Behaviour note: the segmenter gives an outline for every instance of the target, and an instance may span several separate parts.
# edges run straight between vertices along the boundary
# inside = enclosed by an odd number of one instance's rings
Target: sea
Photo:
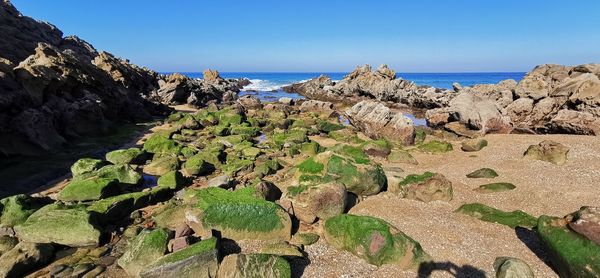
[[[248,78],[253,83],[243,88],[239,95],[251,94],[255,95],[260,99],[264,101],[271,101],[279,99],[281,97],[289,97],[295,99],[299,99],[304,98],[297,94],[284,92],[281,88],[284,86],[309,80],[322,75],[328,75],[334,82],[342,79],[348,72],[223,72],[219,74],[224,78]],[[473,73],[397,73],[397,77],[412,81],[419,85],[428,85],[439,88],[446,88],[451,89],[454,81],[464,86],[469,86],[477,84],[494,84],[506,79],[513,79],[518,82],[525,76],[526,72],[489,72]],[[202,78],[202,72],[184,72],[184,74],[192,78]]]

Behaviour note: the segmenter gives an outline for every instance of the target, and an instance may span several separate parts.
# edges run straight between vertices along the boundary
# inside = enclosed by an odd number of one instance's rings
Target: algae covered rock
[[[409,164],[418,165],[418,161],[408,152],[404,150],[393,149],[391,152],[387,157],[387,161],[394,163],[404,163]]]
[[[383,169],[379,164],[372,162],[364,152],[359,148],[343,145],[337,145],[326,152],[320,153],[304,161],[297,166],[297,171],[294,178],[297,184],[321,184],[336,181],[344,185],[348,191],[361,196],[369,196],[379,193],[385,186],[387,181]]]
[[[71,167],[71,172],[74,178],[75,177],[80,176],[89,173],[93,172],[101,168],[104,164],[104,162],[100,160],[96,159],[88,158],[84,158],[77,160]]]
[[[205,160],[204,155],[198,155],[198,154],[188,158],[184,164],[183,163],[182,169],[186,175],[190,176],[195,175],[202,175],[207,173],[210,172],[210,168],[209,164]]]
[[[483,139],[468,139],[470,140],[466,140],[461,143],[461,150],[465,151],[466,152],[474,152],[479,151],[488,145],[488,144],[487,140]]]
[[[290,242],[291,244],[300,245],[311,245],[315,243],[319,240],[320,236],[318,234],[312,233],[296,233],[292,238]]]
[[[255,277],[276,278],[291,278],[291,268],[288,262],[281,257],[275,255],[265,254],[234,254],[225,257],[219,267],[217,278],[251,278]]]
[[[157,134],[159,133],[153,135],[147,139],[143,146],[143,150],[150,153],[159,154],[179,154],[181,150],[181,146],[175,141],[170,139],[163,134]]]
[[[23,241],[37,243],[53,243],[75,247],[98,246],[101,232],[95,226],[94,220],[89,212],[82,206],[70,206],[62,205],[57,203],[44,206],[35,212],[22,224],[15,227],[15,231],[18,237]]]
[[[290,186],[288,189],[288,193],[286,197],[290,199],[293,205],[294,211],[294,215],[301,221],[307,223],[313,223],[317,218],[325,220],[329,218],[343,213],[346,203],[347,193],[344,185],[338,182],[333,181],[325,184]]]
[[[142,178],[141,174],[136,171],[132,166],[125,164],[119,165],[108,165],[103,167],[97,171],[96,175],[99,177],[109,179],[114,179],[118,180],[121,184],[132,185],[136,185],[140,183]]]
[[[135,164],[140,162],[139,159],[143,152],[138,148],[130,148],[128,149],[122,149],[109,152],[106,155],[106,160],[114,164]]]
[[[400,182],[397,187],[390,187],[390,190],[400,193],[404,198],[413,199],[425,202],[429,202],[438,200],[445,201],[452,201],[453,193],[452,183],[444,176],[437,173],[426,172],[419,175],[409,175]]]
[[[99,216],[102,220],[106,222],[128,216],[133,210],[137,209],[169,199],[172,195],[172,191],[170,188],[158,186],[147,191],[135,192],[119,195],[96,201],[87,207],[87,210]]]
[[[511,183],[501,182],[497,183],[495,183],[485,184],[480,186],[473,191],[475,191],[481,193],[491,193],[507,191],[513,190],[517,187]]]
[[[196,243],[177,251],[164,256],[148,266],[140,273],[140,277],[145,278],[171,277],[186,278],[198,277],[203,278],[216,277],[218,266],[218,257],[217,242],[216,238],[210,238]]]
[[[4,236],[0,236],[0,256],[5,253],[9,251],[15,247],[19,242],[17,238],[10,236],[2,235]]]
[[[177,157],[172,155],[163,155],[154,158],[151,163],[144,167],[143,171],[148,174],[157,176],[161,176],[171,171],[178,170],[179,166],[179,161]]]
[[[578,233],[584,236],[600,245],[600,207],[592,207],[584,206],[577,211],[567,216],[569,223],[569,227]]]
[[[249,187],[241,190],[231,191],[220,188],[210,188],[194,191],[190,193],[196,201],[193,205],[194,208],[185,213],[191,227],[196,231],[206,231],[212,229],[220,231],[223,237],[236,240],[241,239],[253,239],[273,241],[282,240],[289,240],[291,231],[291,220],[288,214],[281,207],[276,204],[257,197],[257,191],[253,188]]]
[[[119,185],[118,180],[107,178],[94,177],[83,179],[80,178],[72,180],[66,187],[61,190],[57,196],[57,199],[63,201],[81,201],[98,200],[102,198],[114,195],[119,192]]]
[[[157,185],[161,187],[165,187],[171,189],[176,189],[180,188],[184,185],[185,181],[184,177],[182,175],[179,171],[171,171],[161,176],[157,181]]]
[[[535,278],[533,272],[527,263],[521,260],[516,258],[506,257],[499,257],[495,259],[494,268],[496,272],[496,278]]]
[[[365,153],[371,156],[380,157],[386,158],[391,152],[392,146],[388,141],[384,140],[377,140],[373,141],[368,141],[362,144],[362,148]]]
[[[418,146],[418,149],[424,152],[436,154],[449,152],[453,150],[453,146],[450,143],[442,141],[433,140],[426,143],[424,143]]]
[[[455,211],[456,212],[468,215],[474,217],[483,221],[501,224],[514,228],[518,227],[529,228],[534,228],[537,224],[537,219],[534,217],[520,210],[516,210],[511,212],[507,212],[500,210],[478,203],[464,204]]]
[[[566,219],[547,216],[541,216],[537,224],[537,231],[543,244],[549,252],[551,262],[560,277],[600,277],[600,245],[577,233],[569,229],[565,220]]]
[[[264,254],[270,254],[282,256],[295,257],[303,257],[303,255],[297,247],[286,242],[277,242],[275,243],[267,244],[260,249],[259,253]]]
[[[12,227],[19,224],[25,222],[27,218],[37,210],[49,202],[45,201],[47,200],[31,197],[24,194],[20,194],[9,197],[0,200],[0,227]]]
[[[29,272],[49,262],[54,255],[54,247],[50,244],[45,244],[21,242],[13,248],[0,256],[0,277],[24,277]]]
[[[145,270],[150,265],[155,262],[163,256],[167,250],[167,244],[169,239],[169,235],[167,231],[163,229],[157,229],[153,230],[144,230],[128,243],[126,250],[118,260],[118,265],[126,271],[131,276],[138,277],[141,271]]]
[[[537,145],[531,145],[527,150],[524,155],[527,158],[550,162],[557,165],[562,165],[566,163],[569,150],[569,148],[562,144],[554,141],[546,140],[541,142]]]
[[[328,243],[339,249],[346,250],[363,259],[371,264],[379,266],[386,264],[397,264],[402,268],[409,268],[418,266],[421,263],[429,260],[429,256],[422,250],[420,244],[390,224],[383,220],[372,217],[343,214],[328,219],[325,223],[324,228],[324,236]]]
[[[495,170],[488,168],[483,168],[476,170],[466,175],[466,177],[471,178],[494,178],[498,176],[497,172]]]

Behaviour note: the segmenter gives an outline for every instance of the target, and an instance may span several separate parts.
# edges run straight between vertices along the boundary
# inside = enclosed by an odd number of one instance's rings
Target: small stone
[[[269,254],[234,254],[225,257],[219,267],[217,277],[222,278],[253,277],[287,278],[291,277],[291,268],[288,262],[284,259],[278,256]]]
[[[227,175],[220,175],[209,180],[208,183],[208,187],[214,187],[229,188],[231,185],[231,181],[232,183],[231,177]]]
[[[0,256],[5,253],[9,251],[15,247],[18,243],[18,239],[14,237],[10,236],[0,236]]]
[[[425,202],[429,202],[438,200],[447,202],[452,200],[453,194],[452,182],[442,175],[437,173],[426,172],[420,175],[409,175],[396,186],[390,188],[390,192],[398,192],[405,198],[417,200]]]
[[[496,278],[534,278],[534,274],[528,264],[521,260],[516,258],[504,257],[499,257],[495,259],[494,268],[496,272]]]
[[[72,275],[76,277],[80,277],[79,276],[84,274],[91,270],[94,266],[95,265],[88,263],[84,263],[86,264],[80,264],[74,267]]]
[[[488,145],[488,144],[487,140],[483,139],[469,139],[471,140],[466,140],[462,142],[461,147],[462,150],[466,152],[474,152],[479,151]]]
[[[480,186],[473,191],[475,191],[481,193],[492,193],[513,190],[517,187],[511,183],[507,183],[501,182],[499,183],[495,183],[485,184]]]
[[[169,241],[168,246],[168,250],[171,252],[175,252],[179,250],[183,249],[189,246],[190,244],[190,238],[189,236],[186,236],[182,237],[178,237],[173,239]]]
[[[524,155],[525,157],[538,160],[550,162],[557,165],[562,165],[566,163],[569,150],[569,148],[564,145],[560,143],[548,140],[546,140],[536,145],[531,145],[527,150]]]
[[[497,172],[492,169],[488,168],[482,168],[480,169],[479,169],[466,175],[469,178],[494,178],[498,176]]]
[[[192,234],[193,232],[191,228],[186,224],[182,224],[178,226],[175,231],[175,238],[184,237]]]
[[[303,257],[303,254],[299,251],[297,247],[286,242],[277,242],[279,243],[275,243],[269,244],[263,247],[259,252],[259,253],[266,254],[270,254],[282,256]]]
[[[404,163],[409,164],[418,165],[418,163],[416,159],[408,152],[404,150],[393,149],[387,159],[389,162],[398,163]]]
[[[298,233],[293,236],[290,242],[291,244],[300,245],[311,245],[315,243],[319,240],[320,236],[318,234],[312,233]]]
[[[61,272],[67,268],[69,266],[67,266],[63,264],[58,264],[60,265],[56,265],[51,268],[49,274],[53,276]]]
[[[84,275],[83,274],[82,278],[94,278],[98,276],[105,271],[106,267],[104,266],[96,266],[96,267],[88,272]]]

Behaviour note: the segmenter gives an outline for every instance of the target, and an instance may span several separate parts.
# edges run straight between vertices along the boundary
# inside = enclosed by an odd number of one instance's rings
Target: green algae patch
[[[453,146],[450,143],[442,141],[433,140],[426,143],[424,143],[418,146],[418,149],[423,152],[436,154],[449,152],[453,150]]]
[[[363,152],[371,156],[386,157],[390,154],[393,147],[391,143],[386,140],[382,139],[378,140],[370,141],[368,141],[362,144],[361,145]]]
[[[114,164],[130,164],[138,162],[138,158],[144,153],[138,148],[130,148],[128,149],[122,149],[109,152],[106,155],[106,160]]]
[[[537,232],[546,248],[549,252],[551,261],[555,269],[560,277],[600,277],[600,245],[569,229],[564,219],[547,216],[541,216],[538,221],[537,226]]]
[[[136,185],[140,183],[143,177],[131,166],[126,164],[122,164],[120,165],[108,165],[103,167],[96,172],[96,175],[101,178],[112,179],[116,179],[122,184],[132,185]]]
[[[488,168],[481,168],[466,175],[466,177],[471,178],[494,178],[498,176],[497,172],[495,170]]]
[[[282,167],[278,161],[270,159],[264,162],[255,168],[254,170],[262,179],[262,177],[276,173]]]
[[[473,191],[475,191],[481,193],[491,193],[507,191],[513,190],[517,187],[511,183],[499,182],[501,183],[495,183],[485,184],[480,186]]]
[[[71,167],[71,172],[74,178],[75,177],[76,177],[91,173],[101,168],[104,164],[104,162],[100,160],[96,159],[88,158],[84,158],[77,160]]]
[[[298,165],[298,169],[303,173],[313,174],[317,174],[322,172],[324,168],[324,164],[315,161],[314,158],[311,157]]]
[[[424,142],[426,138],[426,134],[427,135],[425,130],[421,128],[417,127],[416,129],[415,127],[415,137],[414,144],[420,144]]]
[[[156,229],[151,231],[147,230],[143,231],[130,241],[125,252],[123,254],[118,260],[118,265],[126,271],[131,276],[137,277],[141,271],[154,262],[161,258],[167,250],[167,244],[169,239],[169,235],[167,231],[163,229]]]
[[[369,164],[371,161],[368,156],[361,148],[343,144],[339,144],[329,149],[333,152],[350,158],[355,162],[353,163],[362,164]]]
[[[429,260],[430,258],[422,249],[420,244],[390,224],[383,220],[372,217],[343,214],[330,218],[325,221],[324,230],[324,235],[327,242],[336,248],[346,250],[363,259],[371,264],[379,266],[386,264],[398,264],[403,268],[409,268],[418,266],[421,263]]]
[[[512,228],[520,227],[527,228],[534,228],[537,224],[537,218],[534,217],[520,210],[516,210],[511,212],[507,212],[500,210],[478,203],[464,204],[454,212],[456,212],[471,216],[486,222],[496,223],[508,226]]]
[[[293,236],[290,242],[290,243],[294,244],[305,245],[311,245],[315,243],[319,240],[320,236],[318,234],[314,233],[298,233]]]
[[[332,123],[328,121],[322,121],[322,120],[317,122],[316,126],[318,130],[325,133],[329,133],[335,131],[341,130],[345,128],[345,126],[338,124]]]
[[[324,148],[316,142],[315,141],[312,141],[308,142],[301,144],[300,149],[300,153],[310,156],[315,155],[325,150],[324,149]]]
[[[29,216],[25,222],[20,225],[15,226],[15,232],[20,239],[27,242],[40,243],[52,243],[75,247],[98,246],[101,232],[94,226],[94,222],[91,218],[91,214],[87,211],[84,206],[68,206],[57,203],[44,206]]]
[[[179,154],[181,150],[181,146],[176,142],[161,134],[155,134],[147,139],[143,146],[143,150],[150,153],[158,154],[162,154],[166,153],[171,154]]]
[[[155,267],[159,265],[167,264],[179,261],[211,251],[215,251],[217,247],[217,240],[213,237],[199,242],[189,246],[176,252],[174,252],[163,257],[154,263],[153,263],[151,267]]]
[[[213,229],[221,231],[223,237],[239,239],[289,240],[291,229],[291,221],[289,216],[281,207],[274,203],[256,197],[256,190],[250,190],[230,191],[220,188],[206,188],[208,189],[197,190],[194,194],[197,201],[194,208],[198,208],[200,212],[197,216],[204,229]]]
[[[354,143],[359,144],[364,142],[364,140],[360,139],[355,132],[349,129],[341,129],[343,130],[333,131],[328,134],[329,137],[337,141],[347,143]]]
[[[57,196],[57,199],[63,201],[83,201],[96,200],[113,195],[119,192],[119,185],[118,180],[107,178],[92,177],[85,179],[76,179],[70,182],[66,187],[61,190]]]
[[[123,217],[127,217],[133,210],[137,209],[169,199],[172,196],[170,188],[160,187],[158,186],[147,191],[136,192],[119,195],[96,201],[87,207],[88,212],[99,214],[102,221],[109,221],[115,219],[119,219]]]
[[[196,154],[188,158],[183,165],[182,168],[186,175],[190,176],[195,175],[203,175],[209,173],[211,168],[207,162],[205,160],[205,155],[200,154]]]
[[[435,175],[435,173],[429,172],[425,172],[425,173],[418,175],[420,174],[412,174],[405,177],[399,184],[401,187],[407,185],[412,184],[421,183],[431,178]]]
[[[183,187],[185,180],[181,173],[178,171],[172,171],[167,173],[162,176],[157,180],[157,184],[159,187],[163,187],[175,190],[176,189]]]
[[[12,227],[16,225],[20,224],[26,221],[28,217],[36,211],[47,203],[47,201],[40,199],[31,197],[27,195],[23,194],[11,196],[0,200],[0,227]]]

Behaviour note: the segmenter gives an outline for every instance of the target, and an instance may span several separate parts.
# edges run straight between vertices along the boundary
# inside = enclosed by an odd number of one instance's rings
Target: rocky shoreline
[[[203,79],[192,79],[180,74],[162,75],[97,50],[77,37],[64,37],[56,27],[22,16],[7,0],[1,1],[0,22],[10,37],[0,42],[0,108],[0,153],[5,156],[27,155],[60,150],[60,146],[74,139],[100,133],[112,125],[155,119],[160,123],[133,145],[104,153],[101,158],[81,157],[70,167],[70,176],[51,187],[32,194],[20,194],[0,199],[0,277],[492,277],[600,277],[600,211],[599,204],[600,150],[599,125],[600,67],[592,64],[573,67],[546,65],[537,67],[518,83],[510,80],[493,85],[455,86],[453,90],[432,88],[397,78],[395,72],[383,65],[374,71],[368,66],[360,67],[337,83],[324,76],[285,88],[306,96],[305,100],[282,99],[264,103],[254,96],[236,96],[248,80],[223,80],[216,71],[206,70]],[[424,110],[429,126],[417,126],[397,108]]]

